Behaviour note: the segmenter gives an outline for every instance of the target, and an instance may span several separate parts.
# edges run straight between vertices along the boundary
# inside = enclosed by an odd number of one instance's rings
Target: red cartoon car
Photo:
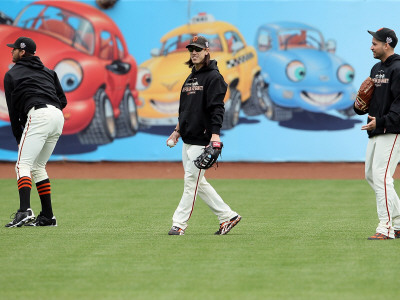
[[[0,45],[5,45],[13,41],[20,36],[26,36],[32,38],[37,44],[37,54],[46,66],[56,71],[66,95],[68,104],[64,111],[65,122],[63,134],[76,134],[82,144],[105,144],[111,142],[117,137],[123,137],[135,135],[139,127],[136,104],[137,94],[136,88],[137,65],[135,60],[128,52],[124,38],[116,24],[105,14],[96,8],[83,3],[70,1],[37,1],[25,7],[19,14],[11,25],[0,25]],[[10,49],[0,46],[0,77],[4,79],[4,74],[12,67]],[[8,112],[4,94],[3,81],[0,81],[0,120],[9,121]]]

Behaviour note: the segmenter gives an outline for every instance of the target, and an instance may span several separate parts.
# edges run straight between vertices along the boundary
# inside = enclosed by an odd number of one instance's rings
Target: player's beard
[[[15,63],[19,61],[20,59],[20,58],[19,54],[14,54],[13,52],[12,58],[12,62]]]
[[[376,51],[377,50],[373,51],[373,55],[375,59],[382,60],[385,56],[386,55],[384,51],[378,51],[380,50]]]

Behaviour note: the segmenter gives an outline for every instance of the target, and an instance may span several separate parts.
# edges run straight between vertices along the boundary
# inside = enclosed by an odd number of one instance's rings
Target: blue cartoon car
[[[267,92],[268,96],[266,115],[269,120],[282,121],[291,119],[295,111],[325,112],[329,110],[335,110],[347,117],[354,115],[352,106],[356,95],[356,91],[352,84],[355,72],[352,66],[334,54],[337,45],[332,39],[325,43],[323,36],[319,30],[305,24],[294,22],[280,22],[271,24],[266,24],[259,27],[256,36],[256,48],[263,77],[268,86]]]

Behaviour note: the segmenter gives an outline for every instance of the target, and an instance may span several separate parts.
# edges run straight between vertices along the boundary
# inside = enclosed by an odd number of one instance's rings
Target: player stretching
[[[183,142],[182,157],[185,174],[184,179],[184,191],[180,202],[173,216],[173,225],[168,235],[183,235],[187,226],[188,221],[192,213],[197,194],[203,199],[220,221],[220,229],[214,234],[223,235],[227,233],[241,220],[241,216],[231,210],[204,177],[205,170],[196,168],[194,161],[203,151],[205,146],[212,141],[220,142],[220,130],[222,125],[224,113],[224,99],[227,89],[227,85],[219,71],[215,60],[210,60],[209,48],[207,39],[201,36],[194,36],[187,47],[190,53],[190,58],[187,64],[192,68],[192,72],[186,80],[181,91],[179,111],[179,122],[174,131],[167,140],[173,140],[176,145],[181,135]]]
[[[400,55],[394,54],[394,48],[397,44],[398,40],[394,31],[387,28],[382,28],[375,32],[367,31],[373,36],[371,49],[375,58],[381,60],[371,68],[370,76],[375,83],[375,87],[369,107],[365,112],[355,108],[355,113],[362,114],[368,113],[367,125],[362,126],[362,130],[367,130],[369,138],[366,153],[365,173],[366,179],[375,192],[376,198],[379,223],[376,229],[376,234],[368,238],[370,240],[383,240],[396,238],[400,238],[400,202],[397,194],[394,188],[393,175],[400,158]]]
[[[38,226],[57,226],[57,221],[53,214],[51,202],[51,191],[50,182],[45,167],[47,162],[51,155],[62,132],[64,121],[62,110],[66,105],[67,101],[56,73],[44,66],[39,57],[34,55],[36,51],[36,44],[32,39],[25,37],[19,37],[14,44],[6,44],[12,48],[12,61],[16,64],[5,74],[4,81],[5,93],[12,130],[18,145],[18,156],[15,168],[17,177],[20,200],[20,207],[11,222],[4,226],[9,227],[19,227],[23,225]],[[31,173],[41,200],[42,210],[36,219],[30,205],[30,195],[32,186]]]

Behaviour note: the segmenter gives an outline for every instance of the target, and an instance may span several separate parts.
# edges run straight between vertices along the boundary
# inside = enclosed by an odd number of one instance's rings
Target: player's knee
[[[43,180],[48,178],[47,172],[46,172],[45,168],[33,168],[32,171],[32,177],[34,181],[35,182],[39,182]]]
[[[373,183],[373,178],[371,174],[367,173],[365,175],[365,179],[368,181],[366,182]]]
[[[382,174],[374,174],[372,177],[372,181],[376,184],[383,184],[387,179],[385,175],[384,174],[380,175]]]
[[[30,177],[31,172],[30,167],[29,165],[21,164],[22,163],[17,163],[15,166],[15,171],[17,175],[18,179],[19,178],[26,176]]]

